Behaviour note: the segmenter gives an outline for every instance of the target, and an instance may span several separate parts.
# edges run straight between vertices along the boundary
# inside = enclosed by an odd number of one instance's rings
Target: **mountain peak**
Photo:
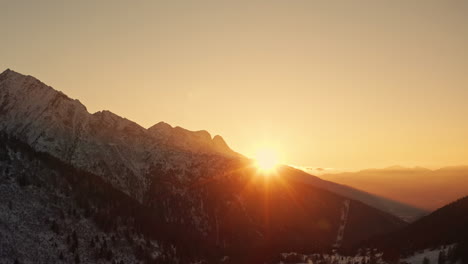
[[[169,124],[163,121],[162,121],[158,122],[158,123],[154,125],[149,128],[148,129],[148,130],[161,129],[172,129],[172,126]]]
[[[383,169],[384,170],[406,170],[409,168],[399,165],[392,165],[394,166],[390,166]]]
[[[3,75],[11,73],[17,73],[15,72],[9,68],[7,68],[7,69],[3,71],[0,75]]]
[[[192,131],[186,129],[178,126],[174,127],[164,122],[160,122],[148,128],[148,132],[159,142],[166,145],[171,145],[189,152],[204,153],[208,153],[212,152],[225,155],[236,156],[234,151],[232,151],[223,139],[218,135],[212,138],[210,133],[206,130]]]
[[[211,142],[212,138],[211,139],[211,134],[207,131],[206,130],[192,131],[185,129],[181,127],[178,126],[173,129],[179,133],[190,133],[198,139],[204,142]]]
[[[8,68],[7,69],[3,71],[0,75],[8,74],[8,73],[12,71]]]
[[[18,76],[24,76],[8,68],[1,73],[0,74],[0,82],[8,78],[11,78],[15,76],[17,77]]]
[[[215,135],[213,138],[213,144],[214,144],[216,148],[225,149],[225,148],[229,148],[227,144],[223,138],[219,135]]]
[[[151,164],[161,162],[161,157],[167,153],[177,153],[211,154],[237,157],[236,153],[223,144],[214,144],[210,134],[206,131],[191,131],[178,127],[174,128],[168,124],[161,122],[148,129],[146,129],[132,121],[106,110],[97,112],[92,114],[87,111],[84,105],[49,86],[32,76],[23,75],[7,69],[0,76],[0,129],[7,133],[32,146],[35,150],[48,153],[81,169],[88,170],[99,175],[106,175],[111,184],[138,199],[142,199],[142,193],[147,187],[146,174]],[[130,178],[139,179],[129,181]]]

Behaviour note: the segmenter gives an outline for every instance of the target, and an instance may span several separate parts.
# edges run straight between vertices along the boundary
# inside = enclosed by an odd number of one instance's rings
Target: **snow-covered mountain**
[[[212,138],[210,134],[205,130],[193,132],[180,127],[173,127],[168,124],[163,122],[159,122],[148,129],[148,131],[153,138],[160,144],[174,148],[199,153],[218,153],[227,156],[235,157],[240,155],[231,150],[227,144],[221,136],[217,135]]]
[[[279,178],[266,183],[262,177],[254,177],[254,169],[248,167],[232,173],[225,173],[241,166],[236,163],[226,163],[226,170],[217,175],[216,179],[202,177],[185,186],[177,179],[177,171],[157,172],[145,204],[141,203],[113,187],[98,176],[78,169],[48,154],[35,151],[29,145],[1,133],[0,138],[0,263],[13,263],[16,259],[21,263],[79,263],[106,263],[113,261],[120,263],[190,263],[201,260],[211,263],[256,263],[276,259],[280,252],[291,250],[313,252],[325,252],[336,243],[349,247],[375,234],[388,232],[404,225],[401,221],[363,204],[308,185],[285,181]]]
[[[61,262],[59,252],[43,243],[44,238],[60,244],[63,234],[51,234],[48,230],[40,229],[34,219],[66,229],[66,237],[73,230],[82,230],[84,238],[77,234],[77,241],[90,240],[88,233],[105,232],[105,238],[99,238],[100,247],[114,235],[117,241],[124,236],[127,242],[120,241],[112,250],[123,250],[117,260],[132,263],[143,259],[147,262],[162,263],[161,254],[168,263],[188,263],[199,260],[217,263],[222,259],[231,263],[257,263],[267,261],[282,252],[295,251],[317,252],[336,247],[348,248],[374,235],[388,232],[406,225],[400,219],[356,200],[321,188],[312,183],[297,180],[297,174],[310,175],[291,168],[280,170],[277,176],[265,178],[255,168],[252,161],[232,151],[220,136],[211,137],[207,131],[192,132],[160,122],[148,130],[131,121],[107,111],[90,114],[79,101],[71,99],[34,78],[8,70],[0,74],[0,131],[3,135],[3,153],[0,157],[0,197],[7,197],[12,203],[21,205],[19,211],[7,213],[0,218],[0,244],[8,245],[7,251],[0,251],[2,258],[8,260],[15,255],[22,262],[34,262],[34,256],[53,254]],[[67,264],[74,254],[88,263],[98,262],[103,255],[93,256],[83,252],[81,247],[69,246],[67,250],[76,250],[63,256]],[[23,228],[30,236],[31,244],[41,244],[30,255],[20,254],[23,248],[19,243],[27,235],[14,232]],[[73,213],[63,216],[62,212],[71,209]],[[33,208],[26,206],[37,201],[37,205]],[[24,223],[16,219],[30,219]],[[68,220],[71,214],[76,219]]]
[[[231,150],[220,136],[211,137],[209,133],[205,131],[192,132],[178,127],[173,128],[166,124],[162,123],[157,124],[149,129],[144,128],[133,122],[108,111],[103,111],[90,114],[78,100],[74,100],[48,86],[31,76],[25,76],[10,70],[6,70],[0,76],[0,130],[14,136],[30,145],[36,150],[49,153],[58,158],[75,166],[100,175],[105,175],[108,181],[121,190],[140,200],[148,189],[150,182],[148,174],[152,166],[177,164],[182,168],[185,163],[193,161],[187,157],[193,152],[200,154],[234,156],[239,155]],[[184,151],[174,152],[179,149]]]
[[[112,188],[97,177],[81,172],[46,154],[36,152],[25,144],[0,133],[0,264],[19,263],[139,263],[144,260],[154,259],[161,263],[165,258],[170,264],[175,262],[173,249],[170,244],[155,239],[142,237],[140,232],[135,231],[128,211],[138,209],[138,204]]]

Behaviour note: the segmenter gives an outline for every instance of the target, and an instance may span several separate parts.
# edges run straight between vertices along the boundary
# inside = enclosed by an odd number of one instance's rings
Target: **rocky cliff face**
[[[156,164],[162,165],[167,164],[168,168],[173,164],[189,162],[192,153],[198,153],[234,157],[239,156],[229,148],[219,136],[212,140],[208,132],[204,131],[192,132],[179,127],[173,128],[166,124],[160,123],[150,128],[146,129],[131,121],[107,111],[90,114],[78,100],[74,100],[48,86],[31,76],[25,76],[10,70],[7,70],[0,75],[0,129],[31,145],[36,150],[46,152],[78,167],[100,175],[105,175],[108,181],[121,190],[141,200],[148,189],[150,182],[148,175],[150,168]]]
[[[156,124],[148,129],[149,134],[153,137],[155,141],[162,145],[169,146],[183,151],[201,154],[218,154],[230,157],[240,157],[240,155],[231,150],[222,137],[218,135],[212,138],[210,134],[206,130],[196,131],[192,131],[179,127],[173,127],[166,123],[162,122]]]

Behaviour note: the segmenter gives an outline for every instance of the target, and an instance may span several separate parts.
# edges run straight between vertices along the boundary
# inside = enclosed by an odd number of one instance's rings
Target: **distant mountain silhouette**
[[[350,186],[371,193],[397,201],[427,210],[433,211],[458,198],[468,194],[468,166],[447,167],[436,170],[430,170],[422,167],[408,168],[397,166],[393,166],[385,169],[369,169],[356,172],[348,172],[336,174],[327,174],[321,176],[323,179]]]
[[[420,209],[415,207],[370,193],[345,185],[330,181],[321,176],[320,178],[312,175],[306,174],[302,171],[289,167],[284,167],[283,170],[288,171],[288,174],[295,180],[302,182],[337,193],[344,196],[360,201],[366,204],[392,214],[408,222],[411,222],[429,213],[427,210]]]

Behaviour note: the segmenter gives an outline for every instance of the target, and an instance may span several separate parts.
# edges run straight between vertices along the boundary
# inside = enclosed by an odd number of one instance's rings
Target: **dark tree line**
[[[13,149],[22,153],[27,160],[36,162],[35,166],[38,172],[42,167],[57,172],[44,174],[42,179],[35,177],[35,172],[30,171],[19,175],[15,175],[18,185],[22,187],[33,185],[46,188],[62,190],[75,201],[80,210],[72,207],[66,212],[61,212],[61,220],[67,215],[77,218],[85,217],[92,219],[103,232],[117,232],[118,227],[127,230],[125,235],[129,243],[134,245],[136,256],[146,263],[172,263],[171,259],[175,255],[169,250],[174,244],[183,260],[193,258],[192,251],[184,252],[184,247],[187,243],[187,237],[182,228],[164,222],[163,213],[155,209],[140,203],[121,191],[116,189],[106,182],[99,176],[76,168],[46,153],[36,151],[21,141],[11,137],[0,131],[0,160],[11,162],[6,148]],[[155,260],[151,256],[150,247],[141,247],[133,242],[132,235],[142,236],[148,241],[153,239],[158,241],[160,250],[170,252]],[[98,256],[112,262],[114,254],[104,241],[99,250]],[[80,244],[75,230],[71,235],[67,235],[68,244],[71,252],[75,252]],[[50,222],[50,229],[57,234],[61,233],[59,219]],[[76,253],[74,259],[75,263],[80,263],[80,255]],[[10,200],[8,204],[9,209],[13,210],[13,205]],[[64,259],[63,253],[59,252],[59,259]],[[203,245],[199,243],[194,245]]]

